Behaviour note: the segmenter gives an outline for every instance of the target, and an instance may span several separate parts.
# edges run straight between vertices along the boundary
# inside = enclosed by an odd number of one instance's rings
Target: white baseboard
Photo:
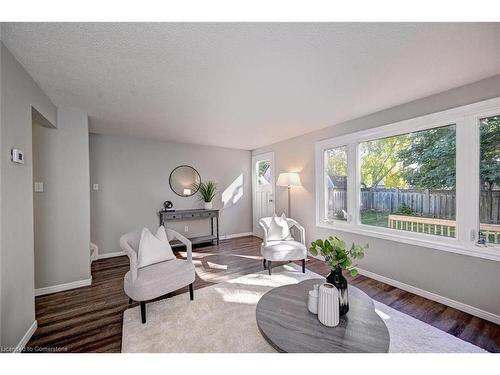
[[[458,301],[415,287],[374,273],[357,267],[360,274],[387,284],[423,297],[443,304],[489,321],[500,325],[500,316],[492,313]]]
[[[35,320],[28,329],[17,345],[13,352],[14,353],[20,353],[25,347],[36,330],[37,328],[37,320]]]
[[[68,283],[56,285],[53,286],[36,289],[35,290],[35,296],[39,296],[53,293],[68,290],[86,286],[90,286],[92,282],[92,277],[90,277],[90,278],[82,280],[80,280]]]
[[[97,259],[103,259],[115,257],[127,255],[124,253],[126,252],[120,251],[116,252],[106,253],[99,253]]]
[[[220,236],[221,241],[222,240],[235,238],[249,236],[253,236],[253,232],[245,232],[241,233],[231,234]]]

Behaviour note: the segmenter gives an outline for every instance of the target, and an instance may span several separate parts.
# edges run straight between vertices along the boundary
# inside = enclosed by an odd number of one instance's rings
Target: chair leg
[[[193,283],[189,284],[189,288],[190,298],[191,301],[194,300],[194,295],[193,284],[191,284]]]
[[[305,265],[306,259],[303,259],[302,262],[302,273],[305,273]]]
[[[130,298],[129,297],[128,303],[129,307],[133,302],[134,301]]]
[[[270,276],[272,272],[271,271],[272,265],[272,261],[268,261],[268,272]]]
[[[266,259],[263,259],[263,266],[265,270],[266,268]]]
[[[146,322],[146,305],[145,301],[141,301],[140,304],[141,310],[141,314],[142,324],[145,324]]]

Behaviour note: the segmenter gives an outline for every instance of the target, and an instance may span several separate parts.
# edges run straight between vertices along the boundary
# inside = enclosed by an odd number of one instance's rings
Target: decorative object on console
[[[299,174],[294,172],[289,172],[285,173],[280,173],[280,174],[276,183],[277,186],[283,186],[287,187],[288,195],[288,207],[287,216],[291,218],[291,207],[290,194],[291,186],[301,186],[301,183]]]
[[[188,197],[193,195],[197,193],[197,189],[193,189],[200,184],[201,178],[197,170],[190,166],[186,165],[182,165],[175,168],[171,173],[169,177],[169,184],[173,192],[179,196],[184,197]]]
[[[164,207],[163,211],[166,212],[171,212],[176,210],[172,210],[173,206],[173,204],[172,202],[167,200],[163,204],[163,209]]]
[[[209,181],[205,182],[200,182],[199,184],[193,185],[194,189],[198,191],[199,196],[199,200],[204,202],[204,208],[209,210],[213,208],[213,202],[212,202],[215,197],[217,193],[217,184],[213,181]]]
[[[313,289],[308,292],[308,309],[311,313],[316,314],[318,314],[318,309],[319,289],[319,284],[315,284],[314,286],[313,284]]]
[[[352,244],[351,248],[347,251],[345,242],[336,237],[330,236],[327,240],[318,239],[312,242],[309,251],[313,256],[322,255],[326,264],[330,267],[331,271],[326,280],[338,289],[339,299],[339,311],[341,316],[345,314],[349,311],[348,290],[347,281],[342,274],[342,270],[348,270],[353,278],[359,273],[356,268],[357,264],[353,264],[353,260],[364,258],[364,252],[368,247],[368,243],[364,246]]]
[[[319,287],[318,306],[317,308],[318,312],[318,320],[324,325],[330,327],[334,327],[338,325],[340,316],[339,311],[339,292],[337,288],[333,285],[329,283],[324,283]]]

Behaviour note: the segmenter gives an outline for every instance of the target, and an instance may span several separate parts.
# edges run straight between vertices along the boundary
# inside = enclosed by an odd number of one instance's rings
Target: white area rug
[[[139,307],[128,309],[124,312],[123,325],[122,352],[212,352],[216,353],[243,352],[276,352],[259,333],[255,316],[256,304],[263,295],[272,288],[287,284],[297,283],[309,278],[320,278],[321,276],[309,271],[304,275],[292,264],[273,269],[273,275],[269,276],[266,271],[248,275],[216,285],[195,290],[195,301],[190,301],[187,293],[159,301],[147,304],[147,324],[141,324]],[[484,350],[416,319],[375,301],[376,312],[384,319],[390,334],[390,352],[485,352]]]

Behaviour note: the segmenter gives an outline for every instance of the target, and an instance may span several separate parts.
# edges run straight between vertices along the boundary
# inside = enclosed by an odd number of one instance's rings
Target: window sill
[[[492,246],[483,246],[476,244],[472,244],[465,246],[456,239],[452,238],[441,238],[435,239],[430,236],[409,237],[398,233],[391,233],[391,230],[383,230],[372,228],[366,225],[358,224],[351,224],[339,222],[334,224],[317,223],[317,227],[326,229],[335,230],[366,236],[403,243],[443,251],[495,261],[500,261],[500,248]],[[395,232],[400,232],[395,230]]]

